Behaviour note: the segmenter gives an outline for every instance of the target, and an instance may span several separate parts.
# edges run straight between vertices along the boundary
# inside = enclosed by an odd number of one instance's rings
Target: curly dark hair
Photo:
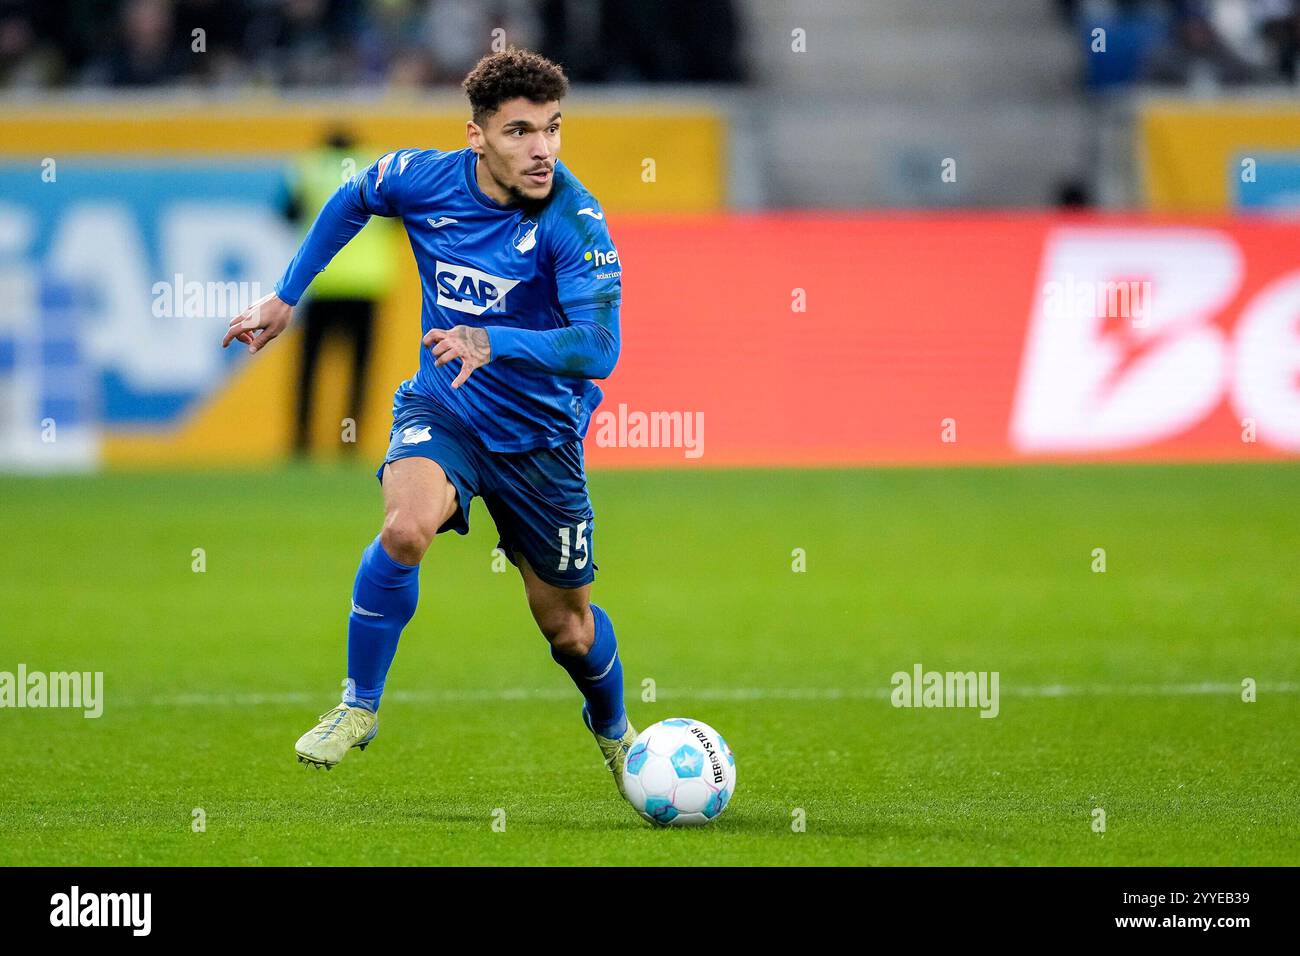
[[[473,122],[481,124],[498,110],[503,102],[518,97],[524,97],[537,104],[561,100],[568,93],[568,82],[561,67],[541,55],[513,47],[484,56],[467,75],[462,85],[471,105]]]

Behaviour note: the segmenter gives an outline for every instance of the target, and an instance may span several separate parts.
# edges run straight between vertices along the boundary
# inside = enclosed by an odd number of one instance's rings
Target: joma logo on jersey
[[[618,262],[618,253],[614,248],[607,252],[599,251],[588,251],[583,258],[587,261],[594,262],[595,266],[600,267],[616,263]]]
[[[520,280],[497,277],[473,268],[437,261],[435,279],[438,303],[448,308],[475,315],[480,315],[489,309],[504,311],[506,294],[518,284]]]

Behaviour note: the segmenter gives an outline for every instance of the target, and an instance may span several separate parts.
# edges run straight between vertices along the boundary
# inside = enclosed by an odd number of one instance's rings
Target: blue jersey
[[[560,161],[555,163],[551,194],[538,205],[503,206],[489,197],[477,186],[475,153],[468,148],[456,151],[400,150],[386,155],[342,185],[325,206],[275,289],[284,302],[295,305],[313,278],[372,215],[401,218],[409,236],[423,288],[422,331],[465,325],[487,328],[492,361],[476,370],[457,390],[450,387],[461,365],[457,359],[437,368],[431,350],[420,346],[419,371],[403,385],[441,404],[495,452],[521,452],[582,439],[603,393],[590,379],[608,377],[618,357],[621,266],[599,203]]]

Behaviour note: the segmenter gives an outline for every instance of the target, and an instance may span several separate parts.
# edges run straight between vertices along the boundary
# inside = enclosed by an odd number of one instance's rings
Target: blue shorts
[[[518,551],[540,579],[554,586],[574,589],[592,582],[596,568],[593,558],[594,517],[586,483],[582,442],[577,440],[555,447],[517,453],[493,453],[443,406],[409,388],[399,387],[393,399],[393,425],[388,452],[376,475],[382,483],[385,464],[410,457],[423,457],[438,463],[457,492],[457,510],[439,530],[468,533],[470,504],[475,495],[482,497],[497,528],[500,547],[513,564]]]

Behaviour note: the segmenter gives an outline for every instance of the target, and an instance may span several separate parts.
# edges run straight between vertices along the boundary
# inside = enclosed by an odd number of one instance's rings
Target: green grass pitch
[[[515,570],[493,571],[494,532],[480,501],[471,536],[438,538],[422,570],[420,606],[397,655],[376,744],[327,774],[295,763],[292,743],[338,697],[354,563],[380,523],[379,487],[362,467],[0,480],[0,670],[104,671],[106,703],[98,721],[67,710],[0,710],[0,864],[795,864],[1298,864],[1300,730],[1300,465],[1240,465],[598,473],[590,479],[596,510],[597,601],[610,611],[621,641],[631,718],[638,725],[681,714],[720,728],[737,753],[738,791],[722,819],[700,831],[652,830],[620,802],[579,719],[579,698],[532,626]],[[926,669],[1000,672],[1001,708],[995,720],[968,709],[896,709],[889,704],[890,675],[920,662]],[[1242,702],[1242,679],[1257,680],[1258,701]],[[1093,548],[1106,549],[1106,573],[1093,573]],[[1105,810],[1106,832],[1094,832],[1094,808]],[[796,548],[806,552],[806,571],[791,570]],[[194,549],[203,548],[206,571],[192,571]],[[653,680],[657,701],[642,701],[643,681]],[[196,807],[204,811],[206,830],[191,829]]]

